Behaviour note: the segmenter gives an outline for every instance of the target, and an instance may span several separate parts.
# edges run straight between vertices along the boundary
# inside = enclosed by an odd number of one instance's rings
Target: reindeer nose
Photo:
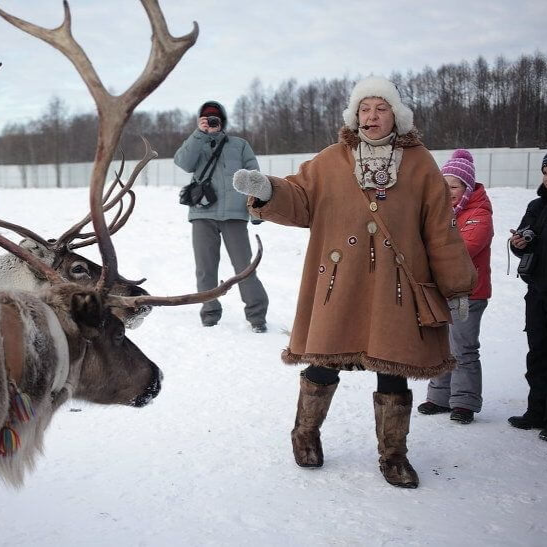
[[[161,389],[161,383],[163,380],[163,374],[161,370],[153,363],[151,363],[152,372],[153,376],[150,383],[142,394],[137,397],[134,401],[134,407],[142,407],[146,405],[152,401],[159,393]]]

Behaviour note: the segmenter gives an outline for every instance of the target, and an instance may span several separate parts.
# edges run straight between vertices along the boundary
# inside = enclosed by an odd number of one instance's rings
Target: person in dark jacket
[[[218,286],[218,271],[220,256],[221,235],[236,274],[240,272],[250,263],[252,254],[247,227],[249,216],[245,198],[232,187],[233,174],[240,169],[258,169],[258,162],[248,142],[244,139],[226,134],[227,116],[224,107],[216,101],[207,101],[199,108],[197,129],[183,143],[176,153],[174,159],[175,164],[186,171],[195,173],[199,176],[211,157],[215,149],[225,141],[212,177],[212,184],[218,199],[214,204],[208,207],[190,207],[188,218],[192,225],[192,241],[196,266],[197,288],[200,293]],[[250,322],[253,332],[260,333],[266,332],[266,316],[268,305],[268,297],[262,284],[254,272],[250,277],[238,285],[245,308],[246,319]],[[202,325],[208,327],[216,325],[221,318],[222,308],[218,299],[204,303],[200,311]]]
[[[451,351],[457,361],[456,368],[430,380],[427,393],[427,401],[418,406],[418,411],[423,414],[434,414],[449,412],[452,420],[464,424],[472,423],[475,413],[480,412],[482,405],[482,372],[479,351],[479,336],[482,316],[492,292],[490,260],[493,235],[492,205],[482,184],[476,182],[473,157],[468,150],[458,149],[441,169],[443,175],[449,187],[457,225],[478,274],[478,283],[469,299],[469,317],[465,322],[454,316],[449,329]]]
[[[542,162],[543,181],[537,191],[538,197],[530,202],[517,230],[511,230],[512,234],[510,241],[512,253],[521,258],[524,253],[534,253],[535,261],[534,266],[529,275],[521,277],[528,283],[528,290],[525,296],[526,331],[529,349],[526,359],[527,372],[525,376],[529,386],[529,391],[526,412],[521,416],[512,416],[508,420],[512,426],[522,429],[540,429],[539,438],[547,442],[547,153]],[[533,235],[530,241],[530,233],[522,233],[526,229],[532,230]]]

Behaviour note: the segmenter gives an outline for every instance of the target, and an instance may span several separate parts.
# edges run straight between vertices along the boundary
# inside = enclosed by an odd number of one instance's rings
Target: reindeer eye
[[[71,265],[70,273],[75,277],[78,279],[81,279],[85,277],[90,278],[90,274],[88,269],[86,265],[82,263],[75,263]]]

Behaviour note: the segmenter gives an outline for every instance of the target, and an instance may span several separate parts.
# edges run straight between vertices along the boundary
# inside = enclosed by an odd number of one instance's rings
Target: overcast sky
[[[162,85],[140,106],[140,110],[156,111],[177,108],[193,113],[207,99],[217,99],[231,111],[236,99],[247,91],[252,79],[259,77],[266,89],[294,76],[301,84],[316,78],[352,77],[373,73],[388,76],[394,71],[419,71],[427,65],[436,68],[442,64],[476,59],[481,54],[490,63],[500,54],[513,61],[521,55],[547,51],[547,0],[541,0],[389,0],[298,1],[294,0],[239,0],[224,1],[202,0],[160,0],[171,34],[176,36],[188,33],[194,20],[200,24],[199,38]],[[60,53],[47,44],[14,28],[0,18],[0,127],[9,122],[25,122],[42,114],[52,96],[58,96],[69,106],[69,114],[92,111],[95,106],[75,69]],[[147,61],[150,44],[150,26],[139,0],[71,0],[73,35],[86,51],[106,87],[116,93],[123,92],[142,71]],[[62,23],[62,0],[0,0],[0,8],[25,20],[50,28]]]

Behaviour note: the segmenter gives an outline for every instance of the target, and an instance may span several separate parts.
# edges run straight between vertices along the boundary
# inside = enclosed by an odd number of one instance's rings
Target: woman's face
[[[461,199],[465,191],[465,186],[463,182],[459,179],[451,175],[445,175],[444,178],[449,187],[451,198],[451,202],[453,207],[457,206]]]
[[[384,99],[376,97],[369,97],[362,100],[359,106],[358,113],[358,119],[360,127],[367,125],[369,129],[363,129],[364,133],[368,138],[376,140],[383,138],[391,133],[395,124],[395,118],[391,106]]]

